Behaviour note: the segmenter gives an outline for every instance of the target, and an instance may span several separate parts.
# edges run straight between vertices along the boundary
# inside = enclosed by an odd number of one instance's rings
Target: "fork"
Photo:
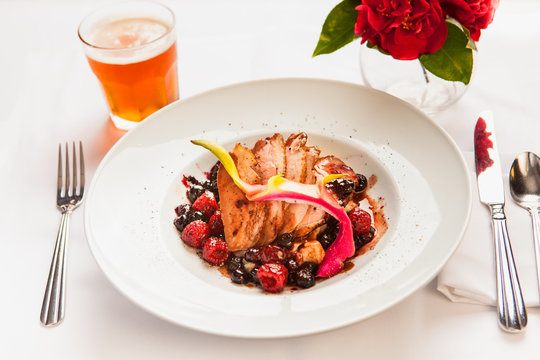
[[[63,319],[64,315],[66,248],[68,240],[70,219],[72,211],[79,206],[82,201],[84,189],[85,176],[83,151],[82,142],[79,142],[79,161],[77,162],[75,143],[73,141],[73,157],[72,170],[73,178],[70,177],[70,165],[68,148],[68,144],[65,145],[65,178],[62,166],[62,158],[61,143],[59,146],[58,161],[57,198],[57,206],[62,215],[50,268],[47,284],[43,300],[40,318],[42,324],[46,326],[51,326],[58,325]]]

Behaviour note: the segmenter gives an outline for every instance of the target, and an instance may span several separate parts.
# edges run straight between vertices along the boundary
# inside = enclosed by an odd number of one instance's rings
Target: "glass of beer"
[[[178,99],[178,87],[175,18],[170,9],[158,3],[147,1],[133,1],[113,4],[89,14],[80,24],[78,34],[82,42],[89,65],[100,82],[109,107],[111,119],[117,128],[129,130],[149,115],[166,105]]]

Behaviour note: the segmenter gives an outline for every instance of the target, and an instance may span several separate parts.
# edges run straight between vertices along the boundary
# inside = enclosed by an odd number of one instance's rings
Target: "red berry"
[[[181,235],[181,239],[188,245],[195,248],[202,248],[203,244],[208,237],[209,233],[209,229],[207,224],[200,220],[196,220],[186,225]]]
[[[214,265],[220,265],[224,263],[228,259],[229,255],[228,247],[226,242],[219,238],[214,237],[210,237],[203,245],[203,251],[202,255],[205,260]]]
[[[265,291],[275,293],[282,291],[287,281],[288,275],[288,270],[284,265],[280,264],[273,263],[269,263],[261,266],[257,272],[257,276],[261,285]]]
[[[224,227],[221,216],[221,213],[218,209],[210,218],[208,222],[209,229],[210,233],[210,235],[216,235],[223,234],[224,230]]]
[[[194,210],[202,212],[207,220],[213,215],[216,210],[218,210],[218,206],[216,201],[215,196],[212,192],[206,191],[196,199],[192,206]]]
[[[358,207],[352,210],[349,214],[349,217],[352,223],[353,231],[354,235],[358,235],[368,233],[371,228],[371,215],[367,212]]]
[[[285,261],[287,257],[287,255],[283,248],[275,245],[268,245],[263,247],[259,254],[261,263],[281,263]]]

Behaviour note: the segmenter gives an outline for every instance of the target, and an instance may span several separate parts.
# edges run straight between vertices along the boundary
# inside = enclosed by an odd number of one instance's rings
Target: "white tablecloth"
[[[106,152],[122,134],[114,129],[108,120],[107,110],[98,85],[85,60],[76,33],[78,22],[98,4],[91,1],[34,1],[0,1],[1,54],[0,59],[0,176],[1,282],[3,286],[1,299],[0,358],[5,359],[212,359],[259,358],[263,359],[372,358],[429,359],[537,357],[540,349],[540,309],[529,308],[529,326],[523,334],[509,335],[499,330],[493,307],[453,303],[436,291],[434,281],[385,312],[357,324],[322,334],[282,340],[246,340],[208,335],[176,326],[153,316],[128,300],[111,285],[93,260],[84,237],[82,210],[75,211],[72,221],[69,255],[66,319],[60,327],[48,329],[39,324],[39,312],[60,216],[54,205],[57,143],[80,139],[85,143],[88,180]],[[358,67],[358,44],[351,45],[332,55],[310,58],[324,18],[337,1],[321,0],[200,0],[163,1],[176,13],[178,26],[180,93],[182,98],[219,86],[254,79],[281,77],[306,77],[335,79],[361,83]],[[538,60],[540,56],[540,3],[535,0],[502,1],[494,22],[482,35],[479,45],[478,70],[468,92],[460,102],[435,118],[464,151],[471,151],[474,120],[479,111],[488,108],[494,110],[500,151],[512,157],[525,150],[540,153],[540,111],[537,105],[540,92]],[[531,229],[525,229],[523,241],[531,241]]]

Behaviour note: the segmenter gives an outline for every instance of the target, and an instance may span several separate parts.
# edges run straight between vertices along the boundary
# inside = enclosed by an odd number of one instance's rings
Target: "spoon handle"
[[[508,234],[503,204],[495,204],[490,206],[495,245],[497,288],[497,304],[499,323],[503,330],[510,332],[519,332],[523,330],[527,323],[527,315],[525,306],[523,300],[519,281],[515,265],[511,246]]]
[[[536,262],[537,278],[539,290],[540,292],[540,219],[539,208],[528,208],[532,218],[533,228],[535,255]]]

